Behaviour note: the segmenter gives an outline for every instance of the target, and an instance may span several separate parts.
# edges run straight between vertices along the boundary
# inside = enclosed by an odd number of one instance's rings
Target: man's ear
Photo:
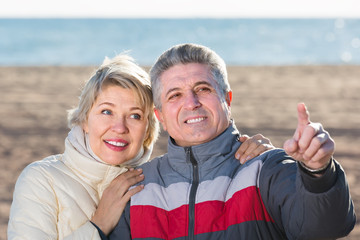
[[[163,128],[166,132],[166,129],[163,118],[163,114],[162,114],[161,110],[160,110],[156,108],[154,108],[154,112],[156,117],[163,127]]]
[[[232,98],[232,92],[230,89],[226,94],[225,99],[229,107],[231,106]]]

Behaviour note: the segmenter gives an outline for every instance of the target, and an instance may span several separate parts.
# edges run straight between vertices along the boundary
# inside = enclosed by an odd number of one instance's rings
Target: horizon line
[[[108,16],[96,15],[82,16],[56,15],[58,16],[51,15],[47,16],[47,15],[41,16],[29,15],[24,16],[0,16],[0,19],[30,19],[28,18],[37,19],[360,19],[360,15],[358,16],[311,16],[259,16]]]

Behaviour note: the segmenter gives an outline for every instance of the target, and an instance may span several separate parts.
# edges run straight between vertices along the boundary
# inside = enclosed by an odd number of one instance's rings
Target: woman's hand
[[[260,134],[257,134],[251,137],[247,135],[241,135],[239,139],[242,143],[240,147],[235,154],[236,159],[240,160],[241,164],[243,164],[247,161],[259,155],[265,151],[276,148],[272,145],[272,144],[269,139]]]
[[[136,186],[136,187],[129,190],[130,187],[135,184],[142,181],[144,179],[144,175],[142,173],[142,169],[130,169],[130,170],[116,177],[104,191],[100,201],[97,209],[94,215],[91,220],[98,227],[107,235],[112,231],[118,222],[124,210],[127,203],[132,196],[143,189],[143,185]]]

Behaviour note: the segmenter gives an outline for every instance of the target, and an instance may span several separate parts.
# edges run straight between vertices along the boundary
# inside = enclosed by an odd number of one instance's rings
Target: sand
[[[234,94],[232,106],[232,113],[238,127],[242,133],[250,134],[261,133],[270,138],[275,146],[280,147],[287,138],[291,137],[295,129],[297,122],[296,106],[298,102],[305,102],[311,114],[311,121],[316,122],[321,122],[337,143],[335,157],[342,165],[346,172],[356,209],[360,210],[360,187],[358,183],[360,179],[360,95],[360,66],[293,66],[271,67],[235,67],[229,66],[229,78]],[[81,85],[91,74],[95,68],[91,67],[0,67],[0,159],[1,163],[0,174],[0,240],[6,239],[6,231],[13,190],[15,182],[22,169],[28,164],[52,154],[62,153],[64,149],[64,140],[68,131],[66,120],[66,110],[72,107],[77,103]],[[162,132],[153,154],[155,156],[162,153],[166,150],[166,133]],[[359,221],[354,230],[346,239],[360,239],[360,224]]]

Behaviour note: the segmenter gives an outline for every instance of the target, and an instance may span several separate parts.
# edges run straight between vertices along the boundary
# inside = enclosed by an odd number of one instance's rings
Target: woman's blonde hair
[[[159,131],[159,124],[153,112],[153,105],[152,90],[150,84],[149,76],[141,67],[137,65],[131,57],[124,54],[122,54],[110,59],[106,57],[103,63],[85,84],[79,97],[79,105],[73,109],[68,111],[68,126],[71,128],[77,125],[82,126],[87,120],[88,114],[96,100],[97,97],[101,91],[105,86],[114,85],[133,90],[137,94],[140,104],[148,117],[148,124],[146,136],[143,145],[144,147],[149,148],[157,139]]]

